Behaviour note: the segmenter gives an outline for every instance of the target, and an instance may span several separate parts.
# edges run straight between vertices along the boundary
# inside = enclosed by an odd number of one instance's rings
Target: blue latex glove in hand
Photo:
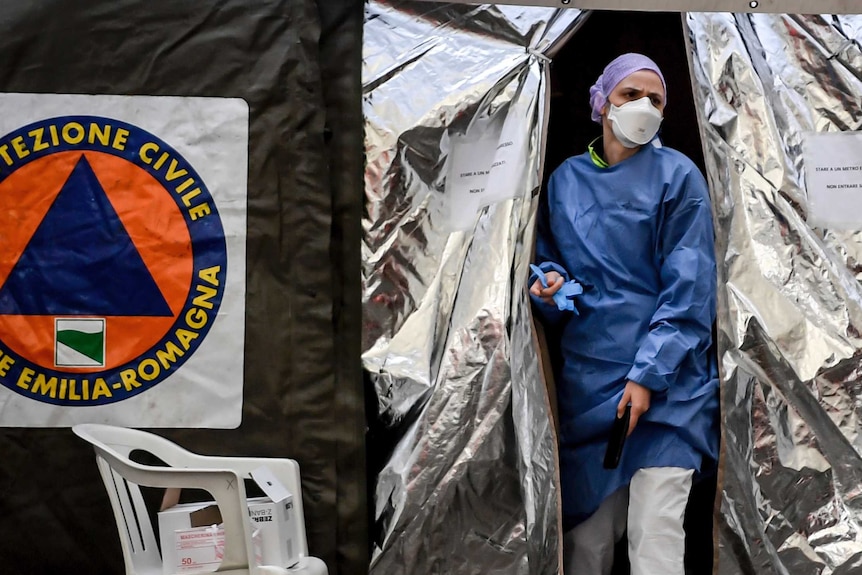
[[[578,316],[578,312],[574,305],[573,299],[584,292],[583,286],[576,280],[572,280],[564,282],[560,289],[553,296],[554,301],[560,311],[570,311]],[[531,263],[530,268],[545,289],[549,286],[544,270]]]

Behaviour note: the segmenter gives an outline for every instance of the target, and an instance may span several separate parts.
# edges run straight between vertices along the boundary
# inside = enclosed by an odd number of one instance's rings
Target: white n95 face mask
[[[634,148],[647,143],[656,135],[662,120],[662,114],[653,106],[647,96],[637,100],[626,103],[619,107],[611,104],[608,113],[608,118],[611,123],[614,134],[625,148]]]

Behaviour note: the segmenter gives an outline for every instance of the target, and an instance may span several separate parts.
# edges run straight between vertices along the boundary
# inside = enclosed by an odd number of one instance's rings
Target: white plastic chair
[[[289,459],[203,456],[190,452],[159,436],[139,430],[96,424],[79,424],[72,427],[74,433],[95,447],[97,464],[109,496],[119,532],[127,575],[162,575],[162,562],[153,528],[138,486],[205,489],[214,497],[222,517],[225,535],[224,554],[218,573],[234,575],[329,575],[325,563],[319,558],[308,556],[298,463]],[[300,560],[290,568],[275,566],[256,566],[253,555],[252,532],[248,516],[244,481],[253,471],[265,465],[293,495],[296,521],[295,531]],[[149,466],[129,460],[129,454],[137,450],[148,452],[165,462],[169,467]]]

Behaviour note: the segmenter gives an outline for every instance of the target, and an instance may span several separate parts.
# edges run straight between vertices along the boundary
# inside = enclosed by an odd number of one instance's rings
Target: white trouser
[[[629,486],[619,490],[607,498],[589,519],[564,534],[564,575],[610,575],[613,565],[614,545],[628,529],[628,551],[632,575],[684,575],[685,536],[683,522],[692,482],[693,470],[673,467],[643,468],[636,472]]]

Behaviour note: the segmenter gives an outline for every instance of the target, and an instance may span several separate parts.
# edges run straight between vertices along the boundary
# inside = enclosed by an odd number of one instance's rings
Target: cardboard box
[[[177,504],[160,511],[158,515],[164,574],[214,571],[219,565],[223,551],[223,529],[211,528],[221,523],[221,516],[215,503],[210,501],[201,503]],[[259,558],[259,565],[292,566],[298,562],[296,536],[297,518],[292,494],[283,486],[267,468],[260,468],[251,473],[252,478],[267,496],[248,499],[249,518],[254,526],[255,555]]]
[[[212,572],[217,570],[223,558],[224,548],[224,530],[221,525],[221,516],[215,502],[205,502],[176,505],[164,511],[159,512],[159,531],[164,575]],[[257,565],[262,564],[262,547],[260,531],[255,525],[252,537]]]
[[[274,503],[270,497],[252,498],[248,500],[249,514],[256,527],[260,531],[262,552],[262,564],[289,567],[294,565],[298,560],[295,541],[295,513],[292,494]]]

